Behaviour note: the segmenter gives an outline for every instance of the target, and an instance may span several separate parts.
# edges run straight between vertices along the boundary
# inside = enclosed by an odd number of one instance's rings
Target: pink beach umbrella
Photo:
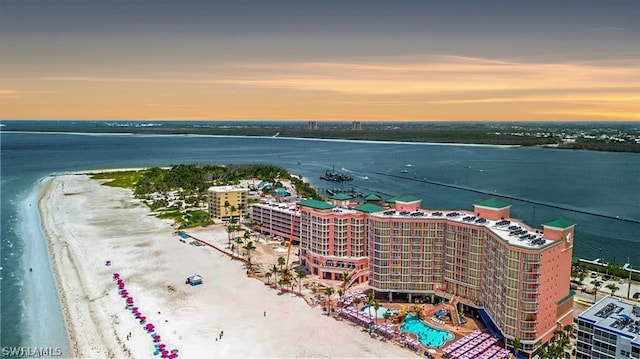
[[[135,318],[139,319],[141,316],[142,315],[138,312],[135,313]]]
[[[164,350],[166,347],[166,345],[162,343],[160,343],[159,345],[158,343],[158,348],[162,350]]]
[[[133,303],[133,297],[127,297],[126,300],[127,302],[132,303]]]
[[[136,312],[140,309],[138,307],[132,307],[132,311]]]
[[[153,330],[154,329],[154,325],[150,323],[146,324],[145,328],[149,331]]]
[[[169,359],[173,359],[177,357],[177,355],[172,353],[173,354],[169,354],[168,357]]]
[[[161,357],[163,358],[167,358],[169,353],[168,351],[164,350],[161,353]]]
[[[120,276],[120,274],[116,272],[117,273],[113,273],[113,277],[114,279],[118,279]]]
[[[156,335],[153,337],[154,341],[155,342],[159,342],[161,339],[162,338],[158,335]]]
[[[144,324],[145,320],[146,322],[146,318],[145,316],[141,316],[139,319],[141,324]]]

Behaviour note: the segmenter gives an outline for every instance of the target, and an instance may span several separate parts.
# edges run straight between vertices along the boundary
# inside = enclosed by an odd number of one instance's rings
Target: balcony
[[[537,293],[539,288],[539,286],[534,284],[535,285],[526,285],[522,287],[522,291],[526,293]]]
[[[537,303],[525,302],[523,302],[521,306],[521,310],[524,312],[531,313],[537,313],[538,306]]]

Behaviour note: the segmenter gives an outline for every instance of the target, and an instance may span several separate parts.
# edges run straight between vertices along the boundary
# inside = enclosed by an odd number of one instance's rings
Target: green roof
[[[385,201],[388,203],[395,203],[397,198],[398,197],[393,197],[388,199]]]
[[[557,219],[547,223],[543,224],[543,226],[565,229],[576,225],[576,223],[567,220],[563,218],[559,218]]]
[[[317,209],[324,210],[334,208],[335,206],[326,202],[317,200],[309,199],[308,200],[304,200],[297,203],[298,205],[312,208]]]
[[[372,204],[364,204],[354,208],[356,210],[368,213],[372,213],[377,212],[384,211],[386,208]]]
[[[381,199],[380,197],[375,194],[370,194],[363,198],[367,201],[380,201]]]
[[[475,204],[477,206],[488,207],[497,209],[501,209],[510,206],[510,204],[508,203],[495,198],[489,198],[487,199]]]
[[[573,297],[576,293],[574,290],[570,290],[568,295],[558,301],[557,304],[559,305],[565,302]]]
[[[405,195],[407,196],[398,197],[394,198],[395,202],[403,202],[407,203],[410,202],[421,201],[421,198],[415,196],[409,195]]]
[[[343,193],[339,193],[332,196],[331,199],[338,200],[347,200],[352,198],[351,196]]]

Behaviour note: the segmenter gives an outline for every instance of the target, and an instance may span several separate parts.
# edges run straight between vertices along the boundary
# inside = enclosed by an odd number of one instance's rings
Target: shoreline
[[[126,307],[111,276],[115,272],[119,272],[136,304],[156,327],[156,331],[169,348],[179,349],[180,356],[185,358],[206,356],[237,357],[416,357],[413,352],[371,338],[359,329],[324,315],[319,307],[311,308],[299,297],[268,288],[260,281],[247,277],[241,263],[211,249],[180,242],[169,222],[151,216],[147,207],[134,198],[129,190],[104,186],[85,175],[58,175],[46,180],[40,190],[39,207],[65,323],[70,352],[73,357],[97,357],[128,358],[153,357],[154,342]],[[222,227],[204,230],[210,237],[222,243],[227,242],[227,233]],[[203,277],[205,284],[193,287],[184,284],[185,277],[195,273]],[[105,260],[111,260],[111,266],[105,266]],[[223,329],[225,338],[217,338]]]

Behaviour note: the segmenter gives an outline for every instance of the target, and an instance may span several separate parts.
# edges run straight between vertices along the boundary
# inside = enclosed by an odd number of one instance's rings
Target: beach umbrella
[[[114,279],[118,279],[120,276],[120,274],[118,273],[113,273],[113,277]]]
[[[157,348],[164,349],[166,348],[166,345],[162,343],[156,345],[159,347]]]
[[[172,349],[171,352],[173,354],[177,354],[178,353],[178,349]]]
[[[146,321],[146,317],[145,316],[141,316],[139,319],[142,324]]]
[[[132,311],[137,312],[139,308],[137,307],[132,307]]]
[[[149,331],[153,330],[154,329],[154,325],[150,323],[146,324],[145,328]]]
[[[173,359],[177,357],[176,356],[175,354],[169,354],[168,357],[169,359]]]
[[[161,338],[159,335],[155,335],[154,337],[153,335],[154,342],[159,342]]]
[[[163,350],[161,351],[161,355],[163,358],[167,358],[169,353],[167,350]]]
[[[133,315],[135,315],[135,318],[139,319],[141,316],[142,315],[138,312],[137,312]]]

